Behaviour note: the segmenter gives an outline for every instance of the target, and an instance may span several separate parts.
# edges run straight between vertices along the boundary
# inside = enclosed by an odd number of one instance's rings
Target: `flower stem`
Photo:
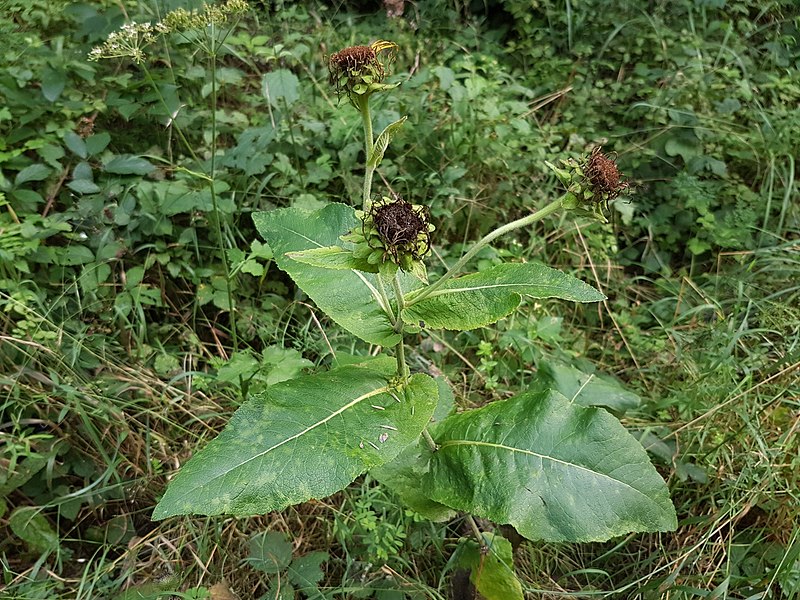
[[[219,243],[219,251],[225,275],[227,300],[230,317],[230,328],[233,353],[238,349],[237,329],[231,282],[231,271],[227,256],[222,227],[222,216],[219,210],[215,186],[217,139],[217,93],[216,68],[217,48],[214,44],[214,38],[216,34],[212,23],[211,38],[211,46],[214,50],[210,54],[211,86],[211,128],[212,132],[210,166],[210,191],[216,231]]]
[[[401,336],[396,348],[397,370],[399,376],[404,379],[409,376],[409,370],[406,363],[403,335],[403,323],[401,315],[404,305],[403,292],[398,278],[399,270],[395,275],[392,281],[396,299],[397,299],[397,314],[394,323],[394,330]]]
[[[362,207],[365,211],[369,209],[370,202],[372,181],[375,168],[370,165],[370,158],[373,152],[374,146],[373,132],[369,102],[369,93],[358,97],[359,110],[362,118],[365,138],[365,175],[363,188]]]
[[[528,226],[544,218],[557,211],[562,205],[563,196],[534,213],[511,222],[499,227],[482,238],[466,253],[438,280],[431,285],[422,289],[419,293],[405,298],[405,307],[411,306],[425,299],[442,287],[445,282],[459,273],[464,266],[483,248],[499,237],[513,230]]]
[[[382,307],[388,315],[393,327],[396,327],[397,321],[394,314],[382,277],[379,274],[376,278],[382,303]]]

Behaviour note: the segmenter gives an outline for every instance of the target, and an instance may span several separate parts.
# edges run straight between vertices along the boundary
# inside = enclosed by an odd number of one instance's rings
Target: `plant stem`
[[[365,175],[363,188],[362,207],[365,211],[369,209],[370,201],[372,180],[375,168],[370,165],[370,158],[373,152],[374,146],[373,132],[369,102],[369,93],[358,97],[359,106],[358,107],[362,118],[365,138]]]
[[[409,370],[406,363],[403,335],[403,323],[401,314],[404,307],[403,292],[399,280],[399,269],[392,280],[396,299],[397,299],[397,314],[394,323],[394,329],[401,337],[396,347],[397,369],[398,375],[403,379],[407,378],[409,374]]]
[[[161,105],[170,118],[169,125],[170,129],[176,131],[186,150],[192,158],[200,166],[197,168],[202,168],[201,162],[195,151],[193,146],[186,137],[182,129],[177,122],[177,111],[174,115],[170,115],[168,106],[164,97],[146,65],[142,65],[142,69],[148,82],[156,95]]]
[[[445,282],[460,272],[463,267],[481,250],[497,238],[513,230],[531,225],[557,211],[562,205],[563,196],[534,213],[506,224],[494,230],[475,243],[471,249],[466,253],[438,280],[431,285],[422,289],[419,293],[405,299],[405,306],[411,306],[423,300],[442,287]]]
[[[476,522],[471,514],[467,514],[466,519],[471,528],[473,533],[478,541],[483,548],[486,544],[482,534]]]
[[[209,185],[216,232],[219,244],[219,250],[225,274],[228,304],[231,315],[231,334],[233,350],[238,348],[237,330],[234,314],[232,292],[230,282],[230,268],[225,250],[219,210],[214,182],[216,165],[217,138],[216,134],[217,130],[216,116],[217,104],[216,69],[216,56],[217,46],[213,40],[216,32],[212,24],[211,31],[212,38],[211,46],[205,48],[209,56],[211,64],[212,89],[211,98],[211,123],[212,133],[210,167],[208,176],[197,173],[187,172],[206,180]],[[200,165],[200,159],[173,115],[172,125],[190,156]],[[168,111],[168,106],[149,70],[145,66],[143,70],[146,78],[157,96],[162,106]]]
[[[212,23],[211,28],[211,46],[212,50],[209,55],[211,60],[211,77],[212,81],[211,98],[211,127],[212,131],[210,169],[210,191],[217,235],[219,243],[219,250],[225,274],[227,300],[230,317],[230,324],[232,347],[234,353],[238,347],[237,331],[231,284],[231,272],[226,253],[221,221],[221,215],[219,210],[215,186],[216,154],[217,150],[217,122],[216,118],[217,106],[216,61],[217,46],[215,44],[216,31]],[[244,387],[240,386],[243,393]]]
[[[379,290],[383,304],[391,322],[396,329],[397,324],[397,320],[394,313],[387,293],[384,284],[382,277],[379,274],[376,278],[378,284]]]
[[[428,445],[431,451],[435,453],[438,449],[438,445],[435,442],[431,435],[425,427],[422,432],[423,437]]]

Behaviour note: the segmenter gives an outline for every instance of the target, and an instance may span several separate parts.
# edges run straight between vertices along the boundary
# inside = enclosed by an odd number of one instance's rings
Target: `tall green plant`
[[[604,300],[603,294],[574,277],[537,263],[507,263],[464,276],[463,270],[480,250],[507,232],[528,227],[552,213],[570,210],[603,219],[602,208],[626,187],[614,162],[598,149],[582,164],[573,161],[551,167],[567,187],[566,193],[543,208],[501,226],[482,238],[437,280],[429,284],[423,260],[430,250],[434,231],[426,208],[392,196],[372,201],[372,175],[405,119],[398,120],[373,138],[370,99],[395,87],[385,83],[386,69],[396,47],[390,42],[344,49],[330,57],[331,81],[363,117],[365,136],[365,177],[361,210],[335,202],[313,212],[291,207],[253,215],[256,227],[271,246],[276,261],[331,319],[358,338],[393,350],[393,359],[385,356],[280,383],[251,397],[235,414],[221,434],[198,453],[176,475],[153,513],[154,520],[181,514],[259,514],[335,493],[368,471],[421,514],[435,520],[448,519],[456,510],[513,525],[526,538],[559,541],[596,541],[635,531],[664,531],[676,528],[676,516],[666,487],[641,446],[609,412],[597,406],[582,406],[561,395],[546,378],[512,398],[452,416],[436,411],[440,398],[438,383],[425,373],[411,373],[406,361],[405,334],[427,328],[466,330],[495,323],[515,310],[523,297],[555,298],[584,303]],[[521,597],[521,588],[499,575],[504,584],[478,586],[486,597]],[[496,535],[495,572],[507,570],[509,553]],[[486,545],[488,538],[475,529],[479,544]]]
[[[158,102],[170,117],[169,124],[195,165],[192,169],[183,168],[179,169],[206,186],[211,200],[211,217],[217,240],[219,256],[223,266],[225,278],[226,309],[231,312],[230,327],[233,350],[237,350],[238,342],[232,284],[234,275],[229,261],[223,229],[224,214],[220,209],[217,174],[217,141],[218,137],[217,116],[218,86],[217,63],[226,39],[248,8],[246,0],[227,0],[223,4],[217,5],[204,4],[202,10],[188,10],[181,8],[171,11],[156,23],[144,23],[130,22],[111,34],[104,43],[92,49],[88,58],[94,61],[111,58],[128,58],[141,68]],[[155,80],[147,64],[146,48],[155,43],[159,37],[175,35],[196,47],[201,55],[206,57],[210,73],[210,145],[209,158],[206,162],[201,158],[176,118],[178,112],[171,109],[160,84]]]

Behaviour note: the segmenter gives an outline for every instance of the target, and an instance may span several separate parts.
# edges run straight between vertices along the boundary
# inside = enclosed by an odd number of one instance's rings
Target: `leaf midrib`
[[[231,472],[242,467],[250,462],[267,454],[287,443],[299,438],[316,428],[326,423],[335,417],[363,401],[374,396],[388,392],[390,388],[389,386],[383,386],[358,397],[333,412],[323,419],[295,434],[254,455],[209,479],[205,485],[207,485],[216,480],[227,475]],[[194,492],[194,488],[182,496],[184,497]]]
[[[488,284],[475,286],[447,288],[433,292],[427,297],[430,298],[450,294],[478,291],[488,289],[515,287],[536,287],[539,289],[559,289],[558,284],[506,283],[499,283],[495,284]],[[521,294],[527,293],[519,290],[513,290],[514,293]]]
[[[535,456],[543,460],[547,460],[590,473],[620,484],[632,490],[649,501],[657,504],[653,499],[643,492],[625,482],[598,471],[595,471],[581,465],[562,460],[554,457],[539,453],[533,451],[497,443],[468,440],[447,440],[439,445],[437,451],[440,451],[449,446],[471,445],[488,447],[506,450]]]

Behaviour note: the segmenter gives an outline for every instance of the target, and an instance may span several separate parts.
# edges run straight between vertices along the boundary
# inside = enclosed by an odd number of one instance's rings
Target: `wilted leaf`
[[[458,564],[463,567],[470,569],[470,580],[475,587],[485,600],[523,600],[523,589],[514,571],[513,552],[511,543],[500,535],[484,532],[482,536],[484,540],[483,547],[473,540],[466,540],[463,547],[459,549]]]

